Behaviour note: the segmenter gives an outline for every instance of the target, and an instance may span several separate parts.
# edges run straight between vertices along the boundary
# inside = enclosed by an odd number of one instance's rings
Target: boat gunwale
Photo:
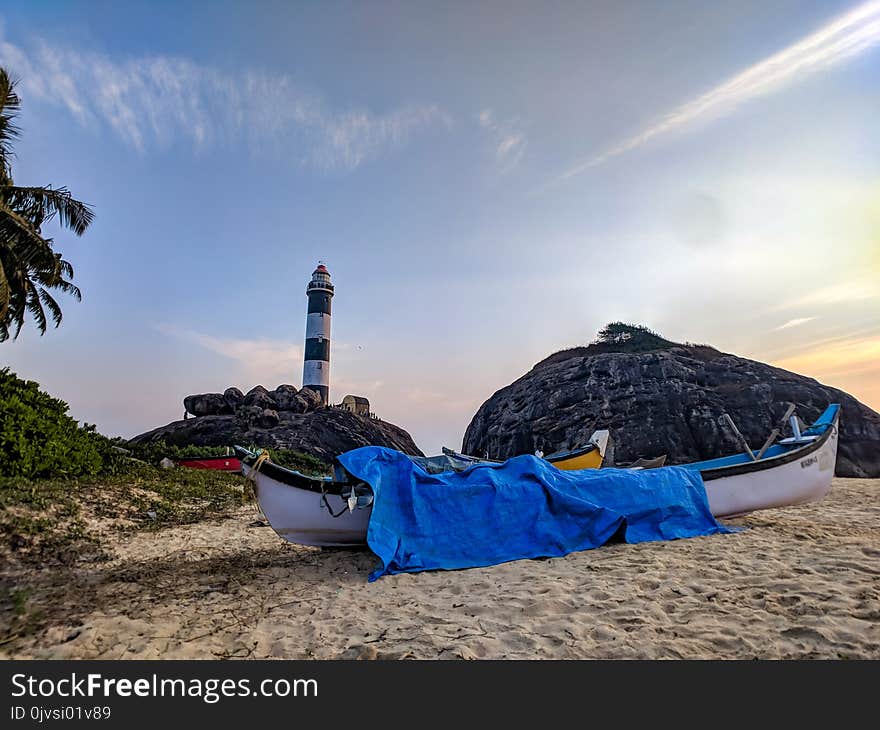
[[[321,494],[339,495],[352,484],[348,481],[340,482],[329,478],[311,477],[300,472],[286,468],[271,461],[265,461],[259,466],[258,474],[263,474],[284,485]],[[251,468],[258,454],[235,444],[234,449],[241,462]]]
[[[839,407],[832,421],[826,424],[823,432],[817,439],[779,455],[763,459],[707,469],[693,469],[699,472],[704,482],[722,478],[740,475],[773,468],[793,462],[818,450],[824,446],[830,438],[832,434],[838,431],[839,417]],[[678,465],[686,468],[692,468],[695,463]],[[816,428],[815,424],[810,428]]]
[[[594,451],[600,447],[595,442],[591,442],[583,446],[571,450],[553,453],[542,457],[547,462],[552,463],[578,457]]]

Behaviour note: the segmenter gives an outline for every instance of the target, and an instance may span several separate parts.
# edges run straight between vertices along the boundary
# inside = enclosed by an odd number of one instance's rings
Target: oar
[[[747,441],[738,429],[729,414],[725,413],[721,416],[727,423],[735,434],[748,455],[753,461],[757,461],[758,459],[750,447]]]
[[[780,425],[774,428],[757,455],[757,459],[760,460],[768,449],[779,435],[782,429],[797,407],[794,403],[790,403],[785,415],[780,420]]]

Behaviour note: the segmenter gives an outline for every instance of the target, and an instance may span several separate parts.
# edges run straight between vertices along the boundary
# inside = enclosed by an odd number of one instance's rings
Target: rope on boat
[[[327,493],[322,483],[321,487],[322,501],[331,517],[336,518],[340,517],[341,515],[350,510],[347,502],[343,502],[343,507],[335,514],[327,499]]]

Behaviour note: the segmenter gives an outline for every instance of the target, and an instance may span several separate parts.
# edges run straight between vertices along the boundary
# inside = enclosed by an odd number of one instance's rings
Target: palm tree
[[[14,120],[20,108],[20,100],[15,91],[15,83],[4,69],[0,67],[0,341],[17,337],[23,327],[26,314],[30,314],[41,334],[45,333],[49,317],[58,327],[62,318],[61,308],[52,295],[52,291],[60,291],[81,299],[80,290],[71,283],[73,268],[53,247],[53,239],[43,236],[42,225],[56,217],[61,225],[81,236],[93,220],[94,214],[89,206],[74,199],[66,188],[15,186],[12,177],[11,160],[13,156],[12,142],[20,134]]]

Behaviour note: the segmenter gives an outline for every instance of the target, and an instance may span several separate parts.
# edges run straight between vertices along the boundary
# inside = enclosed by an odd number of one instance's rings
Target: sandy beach
[[[345,658],[368,659],[417,658],[765,658],[880,659],[880,480],[836,479],[831,494],[821,503],[756,513],[726,523],[747,528],[735,534],[636,545],[618,544],[553,559],[518,561],[488,568],[390,576],[369,584],[366,578],[376,559],[368,550],[306,548],[285,543],[268,527],[253,526],[254,510],[242,507],[230,518],[151,532],[108,534],[110,561],[18,574],[7,566],[4,579],[29,586],[28,606],[40,616],[41,630],[7,639],[0,649],[3,658]]]

